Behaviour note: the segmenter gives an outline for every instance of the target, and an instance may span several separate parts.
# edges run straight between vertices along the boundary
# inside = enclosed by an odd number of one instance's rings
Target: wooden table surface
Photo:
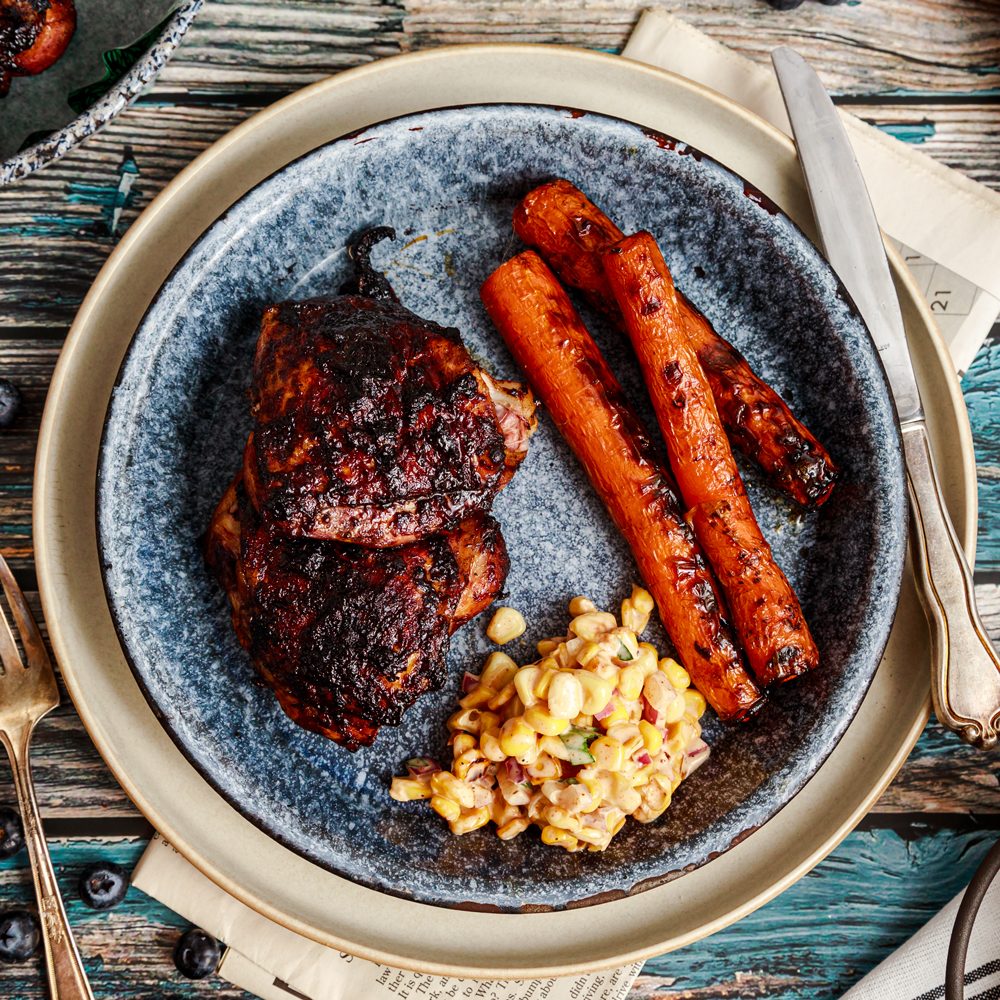
[[[13,429],[0,433],[0,547],[39,614],[31,532],[32,471],[39,423],[52,370],[75,311],[108,254],[148,202],[197,154],[251,114],[305,84],[382,57],[441,45],[506,41],[556,43],[619,52],[645,3],[619,0],[209,0],[154,90],[65,159],[0,192],[0,373],[20,385],[26,403]],[[1000,754],[985,757],[959,744],[932,720],[899,775],[860,826],[812,873],[753,915],[701,943],[648,962],[633,990],[634,997],[837,997],[909,936],[962,887],[1000,832]],[[831,8],[809,0],[793,12],[777,13],[760,0],[672,0],[661,4],[735,49],[762,62],[776,44],[791,44],[811,60],[828,86],[863,119],[919,142],[924,151],[986,184],[1000,189],[1000,2],[996,0],[855,0]],[[32,755],[38,793],[55,865],[97,998],[247,997],[217,977],[192,984],[174,972],[169,953],[185,921],[133,889],[124,905],[104,915],[83,909],[74,887],[82,865],[102,857],[130,866],[141,853],[152,830],[107,771],[64,692],[64,704],[39,730]],[[1000,631],[1000,333],[998,324],[962,383],[976,445],[980,514],[976,580],[980,606],[995,641]],[[0,866],[0,909],[34,901],[24,852]],[[40,963],[0,967],[0,995],[35,999],[45,994]],[[6,764],[0,770],[0,803],[15,801]],[[138,171],[122,205],[118,185],[125,170]]]

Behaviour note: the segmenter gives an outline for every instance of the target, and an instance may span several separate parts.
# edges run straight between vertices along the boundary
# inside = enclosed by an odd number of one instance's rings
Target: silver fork
[[[38,902],[50,997],[54,1000],[93,1000],[93,996],[59,891],[41,824],[30,768],[29,746],[36,724],[60,702],[55,675],[41,636],[23,595],[4,558],[0,554],[0,582],[9,602],[28,662],[27,667],[22,663],[7,616],[0,611],[0,659],[4,667],[0,682],[0,737],[10,758]]]

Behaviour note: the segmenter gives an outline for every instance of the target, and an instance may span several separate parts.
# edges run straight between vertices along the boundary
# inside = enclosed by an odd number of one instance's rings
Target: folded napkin
[[[842,1000],[939,1000],[945,995],[944,984],[947,955],[955,918],[964,894],[963,890],[911,938],[862,979],[843,996]],[[990,886],[982,903],[975,922],[966,958],[965,977],[965,997],[969,1000],[991,1000],[1000,994],[1000,878]]]
[[[265,1000],[404,1000],[411,996],[426,1000],[455,1000],[466,997],[485,1000],[623,1000],[644,963],[640,962],[605,972],[563,978],[529,981],[474,981],[426,975],[392,968],[341,953],[297,935],[239,902],[187,862],[167,841],[155,835],[132,873],[132,884],[228,945],[219,967],[220,976]]]
[[[1000,194],[943,165],[905,143],[841,110],[841,114],[869,189],[879,224],[903,255],[928,298],[960,376],[968,369],[1000,311]],[[621,55],[672,72],[724,94],[790,135],[791,130],[773,68],[744,58],[678,18],[659,10],[646,10]]]

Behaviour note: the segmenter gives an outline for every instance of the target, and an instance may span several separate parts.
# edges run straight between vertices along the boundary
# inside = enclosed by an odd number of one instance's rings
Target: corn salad
[[[710,750],[701,737],[700,718],[707,704],[682,666],[670,658],[659,658],[656,648],[639,640],[655,604],[648,591],[636,586],[622,605],[622,624],[584,597],[573,598],[568,608],[572,617],[567,635],[538,642],[538,660],[520,668],[508,655],[495,651],[486,661],[479,676],[466,672],[459,708],[448,720],[453,761],[448,771],[426,757],[406,761],[408,776],[393,778],[390,795],[399,802],[425,798],[457,835],[494,823],[500,839],[512,839],[532,825],[540,826],[542,842],[569,850],[604,850],[630,815],[645,824],[662,815],[679,783],[706,760]]]

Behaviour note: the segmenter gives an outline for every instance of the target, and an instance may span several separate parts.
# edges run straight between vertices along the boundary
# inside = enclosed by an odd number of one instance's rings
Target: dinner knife
[[[907,470],[916,587],[930,627],[932,662],[932,699],[939,722],[975,748],[992,749],[997,745],[1000,717],[1000,662],[977,611],[972,574],[946,508],[936,473],[921,402],[907,344],[903,322],[880,231],[865,183],[844,125],[823,84],[808,62],[789,47],[778,47],[771,55],[797,146],[825,256],[846,287],[866,323],[884,366],[898,415]]]

